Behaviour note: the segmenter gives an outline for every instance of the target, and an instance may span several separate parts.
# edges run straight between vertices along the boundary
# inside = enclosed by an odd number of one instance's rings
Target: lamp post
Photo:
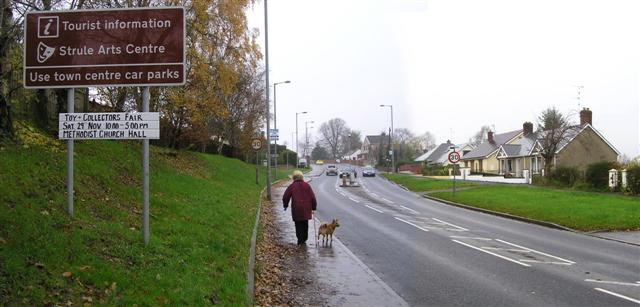
[[[267,152],[267,168],[266,181],[267,199],[271,201],[271,172],[270,165],[271,167],[270,158],[270,111],[269,88],[269,65],[268,32],[268,17],[267,0],[264,0],[264,12],[265,34],[265,67],[266,99],[266,130]]]
[[[308,137],[308,124],[311,123],[312,123],[313,125],[314,121],[305,121],[305,140],[304,155],[307,159],[307,163],[309,164],[310,162],[307,156],[308,156],[308,152],[307,154],[309,142]],[[310,127],[313,128],[313,127],[314,126]]]
[[[276,93],[277,85],[280,84],[287,84],[292,82],[289,80],[288,80],[281,82],[277,82],[273,84],[274,92],[273,98],[274,106],[274,130],[277,130],[277,122],[276,101]],[[277,143],[279,143],[278,142],[279,134],[278,137],[274,141],[275,168],[274,177],[277,172],[278,168]]]
[[[391,122],[390,142],[391,144],[391,154],[392,168],[392,172],[394,172],[396,171],[395,166],[395,157],[394,159],[395,154],[394,150],[393,133],[394,129],[393,122],[393,105],[387,105],[381,104],[380,107],[388,107],[390,108]]]
[[[299,152],[298,125],[298,115],[301,114],[307,114],[306,110],[302,112],[296,112],[296,125],[295,134],[296,138],[295,142],[296,146],[296,167],[299,167]]]

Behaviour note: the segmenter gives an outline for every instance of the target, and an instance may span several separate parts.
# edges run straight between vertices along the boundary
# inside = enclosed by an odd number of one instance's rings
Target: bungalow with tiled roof
[[[500,170],[497,158],[499,147],[505,144],[511,144],[517,141],[523,134],[523,130],[516,130],[495,135],[493,131],[487,132],[487,139],[463,156],[461,160],[462,166],[470,169],[472,173],[490,173],[499,174]]]
[[[592,111],[585,107],[580,113],[580,125],[568,131],[564,141],[559,144],[553,159],[553,167],[573,167],[583,170],[590,164],[603,161],[616,161],[620,153],[592,124]],[[533,174],[540,174],[544,168],[544,159],[541,154],[543,148],[541,140],[545,131],[533,133],[533,124],[526,122],[523,126],[523,137],[509,144],[500,145],[497,156],[499,163],[499,174],[506,174],[521,178],[523,170],[529,170]]]

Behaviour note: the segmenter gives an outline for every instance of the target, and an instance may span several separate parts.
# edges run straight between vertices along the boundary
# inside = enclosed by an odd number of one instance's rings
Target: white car
[[[337,176],[338,174],[338,170],[336,166],[334,165],[328,165],[325,172],[327,176]]]

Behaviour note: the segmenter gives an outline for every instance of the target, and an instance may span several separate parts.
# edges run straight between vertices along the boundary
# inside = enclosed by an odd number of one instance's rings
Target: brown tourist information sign
[[[185,26],[184,9],[180,7],[167,7],[165,8],[144,8],[109,10],[43,11],[28,13],[25,22],[24,63],[24,85],[28,88],[57,88],[111,86],[159,86],[182,85],[185,81]]]

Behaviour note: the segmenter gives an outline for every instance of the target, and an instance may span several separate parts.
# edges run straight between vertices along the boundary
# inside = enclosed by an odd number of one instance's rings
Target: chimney
[[[488,142],[493,143],[494,141],[493,137],[493,133],[492,131],[488,131],[487,134],[487,136]]]
[[[523,132],[524,136],[526,136],[532,133],[533,133],[533,124],[530,122],[526,122],[524,123],[523,124]]]
[[[581,126],[585,126],[587,124],[593,125],[592,120],[592,111],[588,108],[582,108],[584,109],[580,111],[580,124]]]

